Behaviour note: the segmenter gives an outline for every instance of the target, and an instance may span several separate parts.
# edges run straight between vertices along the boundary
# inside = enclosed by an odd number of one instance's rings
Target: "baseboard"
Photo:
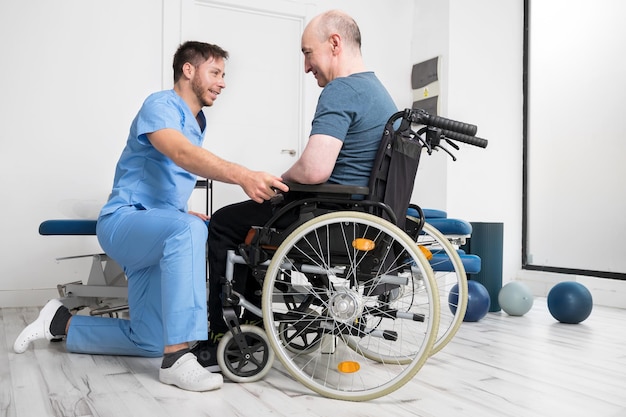
[[[546,297],[553,286],[562,281],[576,281],[583,285],[591,292],[593,299],[593,304],[610,307],[626,308],[626,281],[603,278],[565,274],[561,274],[539,271],[534,271],[522,270],[518,272],[516,279],[527,284],[533,295],[540,297]]]
[[[36,307],[43,306],[49,299],[56,298],[60,297],[56,288],[46,288],[44,289],[7,290],[0,290],[0,307]]]

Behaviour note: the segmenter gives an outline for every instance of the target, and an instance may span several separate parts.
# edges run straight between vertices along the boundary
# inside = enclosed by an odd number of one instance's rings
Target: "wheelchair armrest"
[[[297,216],[298,220],[293,219],[292,225],[288,226],[282,225],[281,228],[287,230],[292,230],[300,224],[314,216],[313,212],[322,206],[326,207],[331,206],[336,207],[337,205],[347,207],[354,209],[355,205],[360,205],[363,203],[369,203],[369,206],[377,204],[366,200],[369,193],[369,187],[326,183],[320,184],[305,184],[283,181],[289,188],[289,192],[285,193],[279,192],[269,200],[274,206],[281,206],[263,226],[264,230],[274,228],[278,221],[285,216],[293,216],[293,213],[298,212]]]
[[[302,192],[314,194],[337,194],[360,195],[367,196],[369,193],[369,188],[365,186],[359,186],[335,184],[324,183],[320,184],[304,184],[288,182],[284,183],[289,186],[290,191],[298,192]]]

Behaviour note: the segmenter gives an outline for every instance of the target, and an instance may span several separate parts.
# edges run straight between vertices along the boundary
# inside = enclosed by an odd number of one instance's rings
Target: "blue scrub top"
[[[102,209],[100,215],[110,214],[123,206],[134,206],[147,209],[157,208],[187,211],[187,203],[196,184],[196,176],[176,165],[173,161],[153,147],[146,134],[167,128],[178,130],[195,145],[201,146],[204,139],[204,129],[206,122],[203,111],[198,115],[199,121],[191,112],[188,106],[174,90],[167,90],[152,94],[146,99],[134,120],[131,126],[127,142],[116,167],[113,188],[108,201]]]

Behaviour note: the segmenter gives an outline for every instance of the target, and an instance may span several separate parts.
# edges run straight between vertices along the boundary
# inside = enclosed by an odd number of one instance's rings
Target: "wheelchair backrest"
[[[400,228],[404,228],[406,215],[413,189],[422,149],[422,144],[411,129],[411,122],[407,116],[407,110],[393,114],[386,124],[370,178],[368,200],[383,203],[391,208],[396,218],[396,223]],[[374,208],[376,214],[391,221],[390,216],[383,210]],[[398,128],[393,126],[400,120]]]

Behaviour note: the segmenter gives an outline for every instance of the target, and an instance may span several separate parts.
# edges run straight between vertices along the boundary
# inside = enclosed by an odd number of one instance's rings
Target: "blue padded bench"
[[[443,234],[449,237],[469,237],[472,232],[472,227],[470,223],[466,221],[447,217],[447,213],[445,211],[432,209],[423,209],[425,220],[431,225],[437,229]],[[419,214],[416,209],[410,207],[407,211],[407,215],[412,217],[419,218]]]
[[[464,236],[468,237],[472,234],[472,229],[471,224],[465,221],[457,219],[447,218],[430,218],[426,217],[426,221],[430,224],[436,228],[443,234],[447,236]]]
[[[48,220],[41,223],[39,227],[39,235],[96,235],[96,220],[80,219],[81,220],[67,219],[63,219],[61,220]]]
[[[433,226],[449,239],[454,244],[460,245],[472,234],[472,227],[470,223],[466,221],[458,219],[448,218],[446,212],[442,210],[432,209],[422,209],[426,222]],[[467,254],[462,250],[458,249],[457,251],[467,274],[475,274],[480,272],[481,268],[481,260],[479,256],[475,255]],[[445,253],[434,254],[430,262],[431,266],[435,272],[445,272],[454,270],[451,262]],[[419,218],[419,214],[417,210],[410,207],[407,211],[408,216]]]
[[[476,274],[480,272],[481,268],[481,259],[478,255],[467,254],[463,251],[459,249],[457,251],[464,267],[466,274]],[[430,262],[431,266],[435,272],[444,272],[453,271],[454,269],[449,257],[444,253],[434,254]]]
[[[96,254],[82,255],[57,258],[57,260],[74,259],[88,257],[92,257],[92,265],[88,276],[85,280],[57,285],[61,302],[69,309],[80,309],[86,307],[91,307],[91,314],[109,314],[127,309],[127,304],[110,307],[107,303],[113,300],[127,300],[127,284],[125,275],[121,267],[104,253]],[[88,219],[59,219],[57,220],[47,220],[42,222],[39,227],[39,234],[46,236],[96,236],[96,220]]]
[[[447,212],[443,211],[444,210],[432,209],[422,209],[425,218],[431,219],[438,218],[447,218]],[[416,209],[412,208],[407,209],[407,214],[414,217],[418,217],[418,213]]]

